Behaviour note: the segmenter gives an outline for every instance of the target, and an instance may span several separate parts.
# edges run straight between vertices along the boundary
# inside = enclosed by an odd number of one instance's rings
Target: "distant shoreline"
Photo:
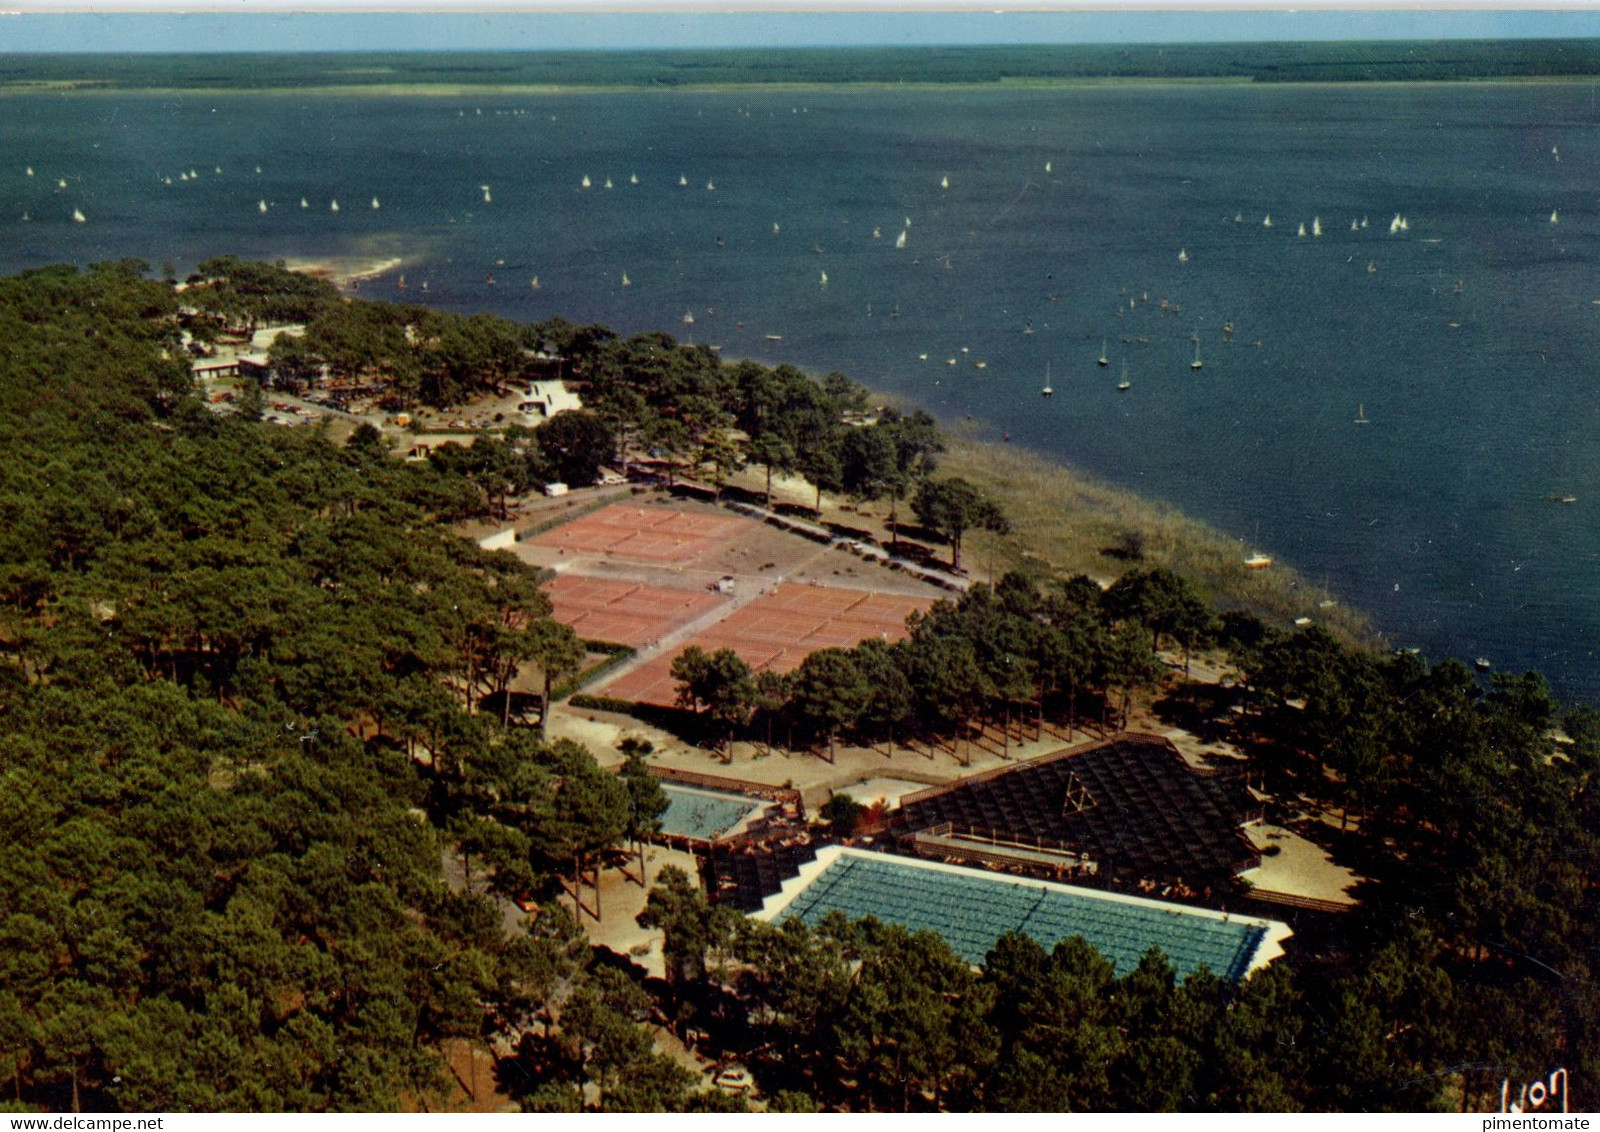
[[[994,81],[732,82],[672,85],[652,84],[527,84],[415,83],[290,86],[257,88],[125,85],[94,79],[0,82],[0,97],[39,94],[223,97],[254,96],[304,97],[465,98],[470,96],[555,97],[594,94],[714,95],[735,92],[833,94],[902,92],[906,94],[964,92],[1001,94],[1028,91],[1066,91],[1116,88],[1159,89],[1218,88],[1272,90],[1471,87],[1500,86],[1545,86],[1600,82],[1600,76],[1589,74],[1439,79],[1262,80],[1247,76],[1180,77],[1138,77],[1004,78]]]

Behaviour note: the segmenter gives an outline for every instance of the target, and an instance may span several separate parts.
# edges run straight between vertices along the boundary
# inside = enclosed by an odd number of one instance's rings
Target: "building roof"
[[[999,937],[1009,930],[1020,930],[1047,948],[1076,934],[1100,951],[1121,975],[1131,970],[1152,946],[1161,949],[1181,979],[1203,967],[1235,982],[1284,953],[1281,944],[1292,932],[1284,923],[1165,902],[830,845],[766,902],[756,918],[776,923],[795,918],[814,926],[834,910],[852,919],[867,917],[939,934],[968,962],[980,966]]]
[[[907,836],[949,824],[952,835],[1020,844],[1053,846],[1089,857],[1101,877],[1122,881],[1183,882],[1194,888],[1225,882],[1240,871],[1259,864],[1259,854],[1239,826],[1254,804],[1240,781],[1192,769],[1170,743],[1157,737],[1124,736],[1102,743],[1068,750],[907,798],[893,824],[896,835]]]

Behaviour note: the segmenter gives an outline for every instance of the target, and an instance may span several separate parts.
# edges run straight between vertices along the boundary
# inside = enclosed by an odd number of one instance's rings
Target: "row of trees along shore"
[[[1236,987],[1201,973],[1177,983],[1158,955],[1118,977],[1079,941],[1044,952],[1024,939],[1003,939],[975,970],[936,936],[871,923],[763,926],[710,906],[681,873],[657,876],[644,915],[665,932],[671,984],[656,986],[584,940],[575,918],[594,911],[597,868],[640,869],[630,852],[660,814],[660,792],[638,757],[614,775],[574,744],[548,741],[493,698],[508,663],[554,624],[527,569],[451,536],[443,522],[475,488],[447,467],[392,461],[371,431],[336,447],[323,429],[275,429],[205,411],[182,357],[181,329],[230,302],[248,317],[314,319],[339,300],[264,266],[178,293],[134,261],[24,271],[0,290],[0,830],[0,1105],[9,1110],[432,1109],[453,1103],[446,1054],[459,1041],[499,1050],[501,1088],[525,1110],[739,1108],[657,1051],[647,1017],[706,1030],[713,1054],[746,1057],[773,1108],[1230,1109],[1495,1108],[1501,1089],[1568,1069],[1574,1109],[1593,1107],[1600,1070],[1600,786],[1600,716],[1586,706],[1560,713],[1537,674],[1480,682],[1460,664],[1356,651],[1318,632],[1229,637],[1242,678],[1229,687],[1185,685],[1156,705],[1235,737],[1277,798],[1349,819],[1311,824],[1367,881],[1358,908],[1328,924],[1301,919],[1291,954]],[[1027,598],[1014,581],[934,615],[952,623]],[[507,931],[501,898],[513,894],[534,910]],[[1054,589],[1043,585],[1033,625],[1053,624]]]
[[[268,354],[277,380],[288,388],[304,388],[325,372],[334,384],[377,388],[392,409],[445,408],[482,395],[506,395],[536,378],[559,375],[581,385],[586,409],[562,414],[534,430],[515,425],[464,446],[444,445],[432,457],[473,484],[479,495],[464,499],[465,508],[503,515],[509,499],[550,481],[591,484],[604,458],[626,468],[642,452],[672,480],[680,468],[705,476],[719,495],[729,476],[747,465],[762,468],[769,503],[772,475],[803,476],[817,491],[844,494],[861,501],[889,499],[891,538],[897,544],[901,504],[910,502],[919,521],[948,541],[957,568],[963,535],[973,529],[1003,530],[1004,520],[995,504],[965,480],[931,478],[944,443],[927,413],[886,411],[869,427],[851,427],[866,415],[867,393],[838,372],[815,381],[791,365],[723,364],[714,351],[653,332],[622,338],[603,326],[573,324],[559,317],[525,326],[490,314],[460,315],[411,304],[345,300],[331,285],[229,257],[203,262],[184,290],[185,329],[202,341],[214,341],[225,326],[244,333],[266,324],[304,323],[305,334],[276,337]]]

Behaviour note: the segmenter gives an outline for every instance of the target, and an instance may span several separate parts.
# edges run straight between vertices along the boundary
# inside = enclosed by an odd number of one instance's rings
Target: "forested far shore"
[[[563,90],[881,86],[932,87],[1099,81],[1393,82],[1580,78],[1600,73],[1600,40],[1548,39],[1331,41],[1296,42],[875,47],[628,51],[471,52],[256,55],[0,55],[0,91],[65,93],[116,90],[296,91],[310,89],[381,93],[550,93]]]
[[[735,465],[786,470],[916,519],[956,561],[967,531],[1006,529],[1005,505],[941,467],[946,438],[925,414],[876,412],[852,380],[721,361],[669,338],[358,302],[278,268],[218,258],[180,290],[135,261],[43,268],[0,280],[0,885],[0,1107],[8,1111],[435,1110],[460,1102],[448,1058],[464,1044],[495,1060],[508,1102],[525,1111],[728,1111],[746,1108],[663,1052],[658,1024],[720,1063],[746,1063],[768,1110],[1487,1110],[1502,1088],[1568,1069],[1571,1108],[1593,1107],[1600,1064],[1600,712],[1559,707],[1536,672],[1481,680],[1459,662],[1370,652],[1314,628],[1276,633],[1243,609],[1217,609],[1180,574],[1131,557],[1108,588],[1080,575],[1020,570],[941,604],[913,626],[918,662],[967,676],[954,707],[990,710],[981,695],[1047,712],[1121,712],[1135,693],[1186,722],[1226,728],[1273,805],[1309,813],[1318,838],[1366,878],[1353,911],[1298,936],[1285,956],[1237,985],[1204,970],[1179,981],[1159,951],[1122,973],[1077,938],[1052,949],[1009,934],[973,969],[939,936],[867,920],[766,926],[711,903],[685,873],[661,870],[640,921],[664,933],[665,979],[589,942],[570,911],[587,875],[638,870],[667,801],[637,745],[611,771],[581,746],[543,734],[547,701],[510,710],[516,672],[560,678],[582,662],[582,643],[553,617],[537,571],[456,535],[457,518],[505,512],[507,499],[590,450],[722,493]],[[273,361],[302,384],[346,377],[403,406],[461,401],[559,370],[586,405],[532,429],[513,424],[429,460],[401,461],[380,429],[273,428],[248,399],[228,413],[201,397],[189,363],[194,345],[290,320],[306,327]],[[813,661],[804,692],[812,743],[881,740],[886,699],[855,703],[838,689],[900,687],[865,646]],[[1159,662],[1157,647],[1209,651],[1234,674],[1224,685],[1187,683]],[[1105,656],[1128,661],[1132,687],[1106,677]]]

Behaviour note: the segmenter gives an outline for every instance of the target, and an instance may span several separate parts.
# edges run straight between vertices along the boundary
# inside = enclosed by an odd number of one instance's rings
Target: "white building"
[[[563,381],[535,381],[530,383],[528,394],[518,407],[523,414],[548,419],[561,412],[580,410],[583,406],[580,397],[567,389]]]

